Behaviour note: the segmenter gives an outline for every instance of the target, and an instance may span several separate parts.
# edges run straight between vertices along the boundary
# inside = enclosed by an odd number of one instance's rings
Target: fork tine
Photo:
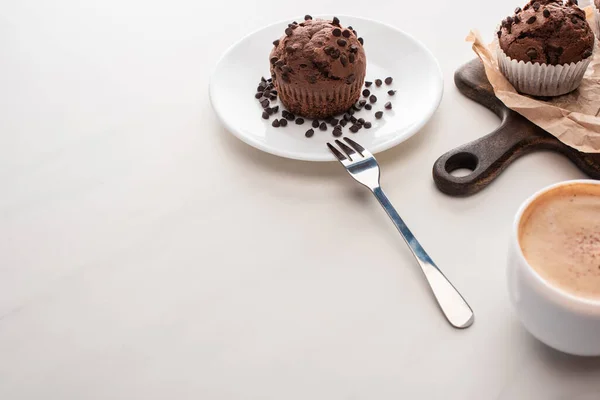
[[[359,144],[353,140],[347,137],[344,137],[344,140],[355,150],[363,156],[366,157],[372,157],[372,155],[369,151],[364,148]]]
[[[343,150],[351,161],[353,161],[352,156],[357,154],[357,152],[353,149],[348,146],[344,143],[339,140],[335,140],[336,144]]]
[[[342,162],[348,159],[347,158],[347,157],[339,151],[336,147],[332,145],[328,142],[327,145],[330,150],[339,161]]]

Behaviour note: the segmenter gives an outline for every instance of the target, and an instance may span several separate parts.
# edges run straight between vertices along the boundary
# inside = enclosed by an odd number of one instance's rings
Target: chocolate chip
[[[364,108],[367,110],[371,110],[372,109],[372,105],[370,104],[366,104]]]
[[[283,60],[278,60],[275,64],[276,67],[281,67],[285,64]]]
[[[308,15],[305,15],[304,20],[306,21],[314,19],[311,17],[313,16]]]
[[[529,48],[526,53],[530,60],[536,59],[538,57],[538,53],[536,49],[532,48]]]
[[[280,121],[276,119],[272,122],[272,126],[277,128],[278,127],[280,126]]]
[[[295,115],[289,112],[288,112],[286,116],[283,117],[290,121],[294,121],[295,119]]]
[[[393,78],[392,77],[388,77],[385,79],[385,83],[388,85],[389,85],[393,82]]]
[[[350,31],[346,29],[346,30],[343,31],[342,34],[345,38],[349,38],[351,36],[351,32]]]
[[[378,119],[381,119],[383,115],[383,112],[382,111],[378,111],[375,113],[375,117]]]
[[[269,119],[270,114],[267,111],[263,111],[262,116],[263,119]]]
[[[332,32],[333,36],[338,37],[340,37],[342,33],[341,29],[337,28],[334,28]]]
[[[305,122],[303,118],[297,118],[295,121],[296,124],[299,125],[305,124],[303,123]]]
[[[519,24],[521,22],[521,18],[517,15],[515,15],[514,20],[515,24]]]
[[[325,122],[323,122],[319,125],[319,129],[322,131],[326,131],[327,130],[327,126]]]
[[[385,103],[384,107],[389,110],[392,109],[392,103],[390,102],[386,102],[388,103]]]
[[[289,79],[289,75],[284,73],[285,74],[282,74],[281,78],[284,82],[288,82],[290,81]]]
[[[314,134],[314,130],[312,129],[310,129],[306,131],[305,136],[305,137],[309,138],[313,136]]]
[[[337,40],[337,44],[342,47],[346,46],[347,43],[346,40],[340,38],[340,39]]]
[[[561,55],[563,54],[564,50],[564,48],[560,47],[556,47],[549,45],[546,47],[547,63],[554,65],[555,65],[559,64]]]
[[[341,63],[344,67],[347,66],[348,62],[348,58],[344,55],[341,55],[340,57],[340,61]]]
[[[376,103],[377,101],[377,97],[375,95],[371,95],[369,98],[369,101],[372,103]]]
[[[331,57],[334,59],[336,59],[340,57],[341,53],[339,49],[334,49],[331,54]]]
[[[302,63],[298,65],[300,66],[298,67],[302,68],[306,68],[309,66],[306,64]]]
[[[367,87],[367,88],[371,86],[372,84],[373,83],[369,81],[365,81],[365,87]]]
[[[330,118],[332,119],[327,122],[329,123],[333,126],[334,126],[338,125],[339,121],[339,119],[334,118]]]
[[[352,28],[352,33],[356,36],[358,36],[357,31],[353,29]]]
[[[364,126],[365,129],[370,129],[372,126],[371,122],[367,121],[366,121],[363,126]]]
[[[518,14],[523,10],[519,7],[517,7],[515,10],[515,14]]]
[[[361,45],[364,45],[364,39],[360,37],[359,36],[358,40]]]
[[[356,133],[359,131],[360,127],[357,125],[352,125],[349,129],[352,133]]]
[[[349,46],[349,49],[351,53],[356,53],[358,51],[358,47],[355,45],[353,44]]]
[[[313,119],[312,126],[314,128],[318,128],[320,124],[318,120],[316,118],[314,121]]]
[[[500,29],[497,33],[498,38],[500,38],[502,33],[502,32]]]
[[[359,118],[357,121],[358,124],[363,125],[365,121],[364,118]]]
[[[351,109],[348,109],[347,113],[351,116],[355,113],[355,110],[353,108],[349,108]],[[350,119],[352,119],[351,117]]]
[[[573,24],[577,24],[578,22],[578,18],[576,17],[572,17],[572,18],[571,20]]]
[[[531,16],[527,21],[527,24],[533,24],[537,19],[538,18],[534,15],[535,16]]]
[[[344,119],[343,118],[340,122],[340,124],[343,128],[344,127],[347,125],[348,121]]]
[[[271,64],[276,64],[278,61],[279,60],[278,57],[275,56],[270,59]]]
[[[325,54],[330,55],[331,55],[331,54],[334,50],[333,46],[326,46],[323,50]]]
[[[288,122],[287,120],[282,118],[282,119],[279,120],[279,122],[280,126],[284,127],[287,126]]]
[[[362,93],[363,96],[368,97],[370,95],[370,91],[368,89],[364,89]]]
[[[263,108],[264,108],[268,107],[270,103],[268,99],[265,99],[260,102],[260,103]]]
[[[280,42],[280,40],[278,39],[274,41],[273,40],[273,44],[274,46],[278,46]]]
[[[258,99],[260,99],[262,96],[263,95],[262,92],[258,92],[255,94],[255,98]]]
[[[350,118],[350,122],[354,123],[355,124],[356,124],[358,120],[357,119],[357,118],[353,116]]]
[[[315,84],[317,80],[316,76],[314,75],[309,75],[307,78],[308,82],[312,84]]]
[[[352,107],[355,111],[359,111],[363,108],[359,105],[361,104],[356,103],[358,104],[354,104]]]
[[[333,135],[334,137],[338,137],[342,136],[342,130],[340,129],[335,128],[333,131]]]
[[[350,53],[348,57],[350,62],[350,63],[354,63],[355,59],[355,57],[354,53]]]
[[[273,114],[277,113],[279,110],[279,106],[274,106],[276,107],[271,108]]]
[[[382,80],[380,79],[376,79],[375,81],[375,85],[378,87],[380,87],[382,84]]]
[[[286,45],[285,51],[288,53],[292,53],[296,50],[295,49],[293,46],[289,45],[287,47]]]
[[[592,49],[587,49],[583,54],[583,58],[585,59],[590,57],[593,53]]]
[[[266,108],[265,111],[270,115],[274,114],[274,108]]]
[[[352,26],[348,26],[347,29],[351,31],[353,30],[353,27]]]
[[[387,92],[389,94],[387,95],[394,96],[396,92],[396,90],[390,90]]]
[[[354,83],[354,82],[356,78],[354,74],[349,75],[346,79],[346,83],[348,84],[350,84]]]
[[[539,2],[534,2],[532,6],[535,12],[536,10],[536,12],[540,9],[541,5]]]
[[[359,101],[359,105],[362,107],[364,107],[367,103],[368,102],[364,99],[363,99]]]
[[[273,101],[277,99],[277,95],[275,94],[271,94],[269,97],[269,99]]]
[[[337,17],[333,17],[332,23],[335,25],[338,25],[339,27],[340,21]]]
[[[343,120],[349,121],[350,120],[352,116],[348,113],[345,113],[343,116]]]
[[[578,0],[569,0],[570,5],[573,5],[578,6]]]
[[[544,9],[543,14],[543,15],[545,18],[549,18],[551,14],[549,10],[548,9]]]
[[[290,27],[289,27],[285,29],[285,33],[287,36],[291,36],[293,32],[293,29]]]
[[[295,20],[291,26],[289,26],[293,29],[296,29],[298,26],[296,21]]]

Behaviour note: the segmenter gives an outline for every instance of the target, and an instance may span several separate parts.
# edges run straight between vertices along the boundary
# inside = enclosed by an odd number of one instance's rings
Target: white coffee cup
[[[519,318],[527,330],[536,338],[549,346],[566,353],[583,356],[600,356],[600,301],[579,297],[553,285],[541,277],[532,267],[524,257],[519,241],[519,233],[520,225],[523,214],[532,203],[543,194],[565,185],[582,184],[600,185],[600,181],[586,180],[573,180],[559,183],[548,187],[536,193],[523,203],[516,215],[512,230],[508,261],[508,288],[511,301]]]

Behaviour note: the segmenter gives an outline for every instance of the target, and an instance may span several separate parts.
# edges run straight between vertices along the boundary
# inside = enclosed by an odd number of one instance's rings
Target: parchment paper
[[[539,99],[519,94],[499,70],[496,55],[497,40],[486,47],[477,31],[471,31],[466,40],[473,43],[473,49],[482,61],[484,65],[487,77],[491,84],[497,97],[509,108],[517,112],[535,124],[552,134],[565,144],[582,152],[591,153],[600,153],[600,40],[596,40],[596,47],[593,57],[579,89],[566,95],[548,99]],[[585,9],[591,26],[595,26],[592,8]]]

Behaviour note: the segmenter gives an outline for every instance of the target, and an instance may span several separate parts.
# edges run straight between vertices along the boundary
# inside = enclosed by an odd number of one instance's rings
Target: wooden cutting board
[[[467,196],[478,192],[486,187],[518,157],[539,150],[551,150],[562,154],[567,157],[582,171],[594,179],[600,179],[600,154],[582,153],[564,144],[541,128],[535,125],[517,113],[509,109],[494,95],[493,90],[485,74],[483,65],[478,58],[461,67],[455,74],[455,83],[461,93],[491,110],[501,118],[500,127],[486,136],[450,151],[440,157],[435,163],[433,169],[433,177],[436,185],[440,191],[453,196]],[[465,168],[471,170],[471,174],[461,177],[451,175],[452,171]]]

